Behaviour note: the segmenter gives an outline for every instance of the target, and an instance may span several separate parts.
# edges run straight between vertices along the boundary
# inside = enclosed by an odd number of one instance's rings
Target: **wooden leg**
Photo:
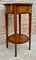
[[[8,14],[5,14],[5,18],[6,26],[6,46],[8,49]]]
[[[21,14],[19,14],[19,34],[21,34]]]
[[[32,14],[30,12],[29,17],[29,51],[31,48],[31,22],[32,18],[31,20]]]
[[[17,57],[17,46],[16,41],[18,40],[16,40],[17,28],[17,17],[16,10],[16,6],[14,6],[14,28],[15,40],[15,57]]]

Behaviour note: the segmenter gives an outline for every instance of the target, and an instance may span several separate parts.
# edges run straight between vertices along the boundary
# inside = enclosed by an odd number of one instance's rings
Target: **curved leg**
[[[29,17],[29,51],[31,48],[31,22],[32,18],[31,20],[32,14],[30,12]]]
[[[5,18],[6,28],[6,46],[8,49],[8,14],[5,14]]]

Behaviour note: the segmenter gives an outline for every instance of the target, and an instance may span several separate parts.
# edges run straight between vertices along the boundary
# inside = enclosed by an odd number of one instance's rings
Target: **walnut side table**
[[[28,40],[29,42],[29,51],[31,48],[31,27],[32,15],[32,3],[4,3],[5,9],[5,16],[6,28],[6,46],[8,49],[8,41],[15,44],[15,58],[17,55],[17,44],[26,43]],[[28,12],[29,16],[29,38],[27,35],[23,34],[21,34],[21,14],[27,14]],[[14,34],[10,36],[8,36],[8,14],[14,14]],[[17,34],[17,14],[19,14],[19,34]]]

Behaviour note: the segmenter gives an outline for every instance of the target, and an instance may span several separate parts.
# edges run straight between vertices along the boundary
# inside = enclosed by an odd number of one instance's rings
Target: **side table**
[[[32,15],[32,3],[4,3],[5,9],[5,16],[6,28],[6,46],[8,49],[8,41],[15,44],[15,58],[17,55],[17,44],[26,43],[28,40],[29,42],[29,51],[31,48],[31,27]],[[27,35],[23,34],[21,34],[21,14],[27,14],[28,12],[29,16],[29,38]],[[14,14],[14,34],[9,36],[8,35],[8,14]],[[19,14],[19,34],[17,34],[17,14]]]

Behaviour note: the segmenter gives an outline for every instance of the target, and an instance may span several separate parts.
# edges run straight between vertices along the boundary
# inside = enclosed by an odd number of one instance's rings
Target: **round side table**
[[[8,41],[15,44],[15,58],[17,55],[17,44],[25,43],[29,41],[29,51],[31,48],[31,27],[32,15],[32,3],[7,3],[3,4],[5,5],[5,15],[6,27],[6,46],[8,49]],[[28,13],[29,15],[29,38],[27,35],[23,34],[21,34],[21,14],[25,14],[23,13]],[[11,34],[13,35],[8,36],[8,14],[14,14],[14,34]],[[19,14],[19,34],[17,34],[17,14]]]

